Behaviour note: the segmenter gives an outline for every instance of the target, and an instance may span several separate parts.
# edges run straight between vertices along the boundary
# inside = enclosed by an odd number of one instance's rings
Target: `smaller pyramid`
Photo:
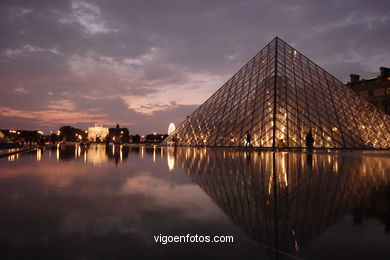
[[[180,145],[199,146],[246,146],[247,137],[250,137],[250,145],[254,147],[275,147],[282,139],[286,147],[299,148],[306,147],[307,133],[311,133],[314,139],[313,148],[375,148],[390,149],[390,117],[382,111],[348,88],[340,81],[283,41],[277,37],[268,44],[181,124],[163,143],[168,144],[174,142]]]

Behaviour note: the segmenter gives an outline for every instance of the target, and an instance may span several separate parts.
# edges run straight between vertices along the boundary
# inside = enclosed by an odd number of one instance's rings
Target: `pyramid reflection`
[[[253,239],[264,245],[279,251],[290,252],[298,251],[307,243],[325,231],[343,217],[352,213],[354,217],[354,223],[359,224],[364,217],[373,217],[385,223],[385,230],[389,232],[390,214],[390,177],[388,173],[390,169],[389,158],[377,156],[336,153],[298,153],[250,152],[231,149],[205,149],[189,148],[187,149],[178,149],[176,159],[178,164],[185,168],[193,181],[199,185],[232,220],[236,224]]]

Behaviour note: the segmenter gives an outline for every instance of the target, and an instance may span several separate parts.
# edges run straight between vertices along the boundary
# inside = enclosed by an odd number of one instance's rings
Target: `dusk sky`
[[[223,1],[180,0],[172,1],[140,1],[118,0],[108,1],[0,0],[0,129],[33,129],[56,132],[60,126],[70,125],[84,129],[96,123],[112,128],[118,123],[123,127],[128,127],[131,134],[144,134],[155,132],[166,133],[170,122],[180,123],[221,86],[252,57],[277,35],[329,72],[344,82],[348,81],[350,73],[358,73],[364,78],[378,76],[380,66],[390,66],[390,1],[344,0],[321,1],[317,0]]]

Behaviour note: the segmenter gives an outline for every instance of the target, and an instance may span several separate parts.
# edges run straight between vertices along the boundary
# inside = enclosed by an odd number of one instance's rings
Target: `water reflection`
[[[0,229],[6,230],[10,221],[15,224],[8,231],[9,240],[17,246],[21,237],[29,243],[41,239],[46,244],[46,237],[66,239],[71,235],[76,237],[74,248],[80,248],[79,244],[101,235],[103,244],[91,243],[92,251],[104,244],[104,248],[111,250],[111,236],[115,237],[123,250],[127,250],[131,239],[139,239],[138,249],[134,244],[134,251],[145,248],[155,249],[156,245],[150,242],[153,235],[161,233],[166,234],[200,233],[231,234],[239,227],[243,232],[235,234],[239,242],[244,244],[243,248],[227,246],[220,251],[230,248],[228,256],[234,251],[244,253],[248,245],[256,241],[274,258],[292,255],[309,259],[320,259],[319,253],[326,259],[350,258],[353,251],[365,249],[372,255],[372,249],[366,242],[372,245],[381,256],[390,256],[390,250],[377,241],[390,242],[381,236],[390,233],[390,164],[389,155],[381,152],[276,152],[213,148],[182,148],[151,146],[134,146],[112,145],[102,145],[85,146],[59,145],[29,155],[14,155],[3,162],[0,168],[0,203]],[[341,240],[346,241],[341,247],[348,257],[328,255],[315,249],[337,244]],[[341,234],[340,223],[344,225],[351,224],[352,228],[371,240],[362,237],[365,247],[358,247],[352,230]],[[380,230],[371,228],[372,220],[378,221]],[[34,223],[25,224],[26,217],[34,219]],[[34,229],[36,223],[41,225],[39,230]],[[204,258],[202,253],[196,258]],[[362,232],[364,226],[370,227]]]
[[[175,164],[176,153],[177,149],[172,147],[168,147],[167,150],[167,162],[169,171],[172,172],[174,170]]]
[[[375,218],[383,223],[383,232],[389,232],[390,225],[390,162],[388,155],[370,156],[364,156],[360,153],[330,153],[258,152],[216,149],[200,149],[194,148],[185,150],[179,149],[175,157],[180,165],[187,170],[193,181],[199,185],[229,217],[253,239],[264,245],[271,247],[275,252],[296,252],[340,220],[344,216],[352,213],[354,225],[359,225],[366,219]]]
[[[156,145],[152,146],[138,146],[116,145],[95,144],[88,146],[83,146],[78,144],[76,145],[58,145],[48,148],[51,158],[51,153],[56,153],[56,161],[64,161],[82,158],[85,163],[89,163],[95,165],[102,164],[111,161],[115,162],[115,164],[123,163],[129,158],[129,153],[133,153],[141,156],[142,160],[145,156],[145,154],[152,154],[152,163],[156,163],[158,153],[161,160],[165,155],[167,156],[168,170],[173,171],[175,164],[175,150],[172,148],[167,148],[166,154],[163,149],[166,149]],[[37,161],[41,159],[41,154],[44,150],[37,152]],[[16,157],[8,158],[14,160]]]
[[[19,154],[12,154],[14,155],[9,155],[7,158],[9,162],[12,162],[18,160],[19,156]]]
[[[100,144],[95,145],[86,146],[78,145],[59,145],[48,148],[50,152],[55,151],[57,161],[64,161],[82,158],[83,162],[95,165],[102,164],[107,162],[112,159],[116,164],[124,162],[127,158],[129,153],[129,147],[121,145],[114,145],[108,146]]]

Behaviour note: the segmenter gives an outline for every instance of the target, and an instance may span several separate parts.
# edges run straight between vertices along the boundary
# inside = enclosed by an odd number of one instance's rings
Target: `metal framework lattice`
[[[285,252],[298,251],[297,245],[301,248],[350,213],[364,214],[367,209],[371,217],[380,219],[386,215],[379,205],[387,198],[377,194],[385,194],[390,184],[390,175],[386,174],[390,169],[388,158],[379,156],[349,156],[349,153],[292,153],[252,152],[244,150],[230,149],[201,149],[195,148],[173,149],[169,152],[176,160],[176,164],[185,169],[188,176],[204,190],[228,217],[254,240]]]
[[[251,145],[255,147],[276,147],[278,140],[283,139],[287,147],[305,147],[305,136],[310,130],[314,136],[314,148],[390,148],[390,117],[347,87],[341,82],[296,50],[280,39],[276,37],[254,57],[179,126],[165,141],[166,145],[174,140],[180,145],[203,146],[244,146],[246,137],[249,133],[252,140]]]

